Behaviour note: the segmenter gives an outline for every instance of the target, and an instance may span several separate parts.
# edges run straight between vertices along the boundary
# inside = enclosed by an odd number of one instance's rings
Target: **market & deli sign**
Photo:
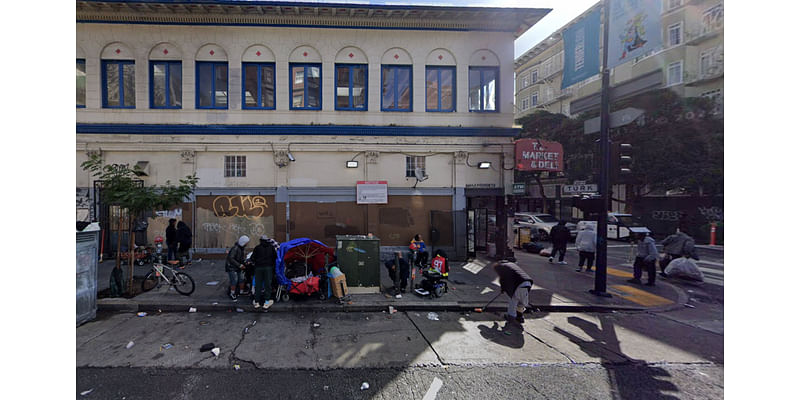
[[[548,171],[559,172],[563,171],[563,148],[561,144],[557,142],[552,142],[535,139],[523,139],[515,141],[515,160],[516,170],[521,171]]]

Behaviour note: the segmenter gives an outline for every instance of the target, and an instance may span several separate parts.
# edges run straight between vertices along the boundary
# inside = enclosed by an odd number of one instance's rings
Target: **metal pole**
[[[601,208],[598,219],[597,245],[596,254],[597,258],[596,263],[595,287],[588,292],[603,297],[612,297],[606,292],[607,272],[607,226],[609,191],[609,152],[610,148],[609,143],[609,81],[608,58],[608,47],[610,12],[610,0],[603,0],[603,35],[602,70],[601,113],[600,141],[601,161],[601,167],[599,185]]]

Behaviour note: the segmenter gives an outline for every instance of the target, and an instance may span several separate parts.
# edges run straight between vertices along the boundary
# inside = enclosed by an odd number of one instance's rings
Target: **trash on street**
[[[218,356],[220,354],[220,350],[217,346],[210,351],[215,355],[213,356]]]
[[[236,312],[240,313],[243,312],[244,312],[244,310],[240,308],[236,308]]]
[[[369,384],[367,382],[363,382],[360,389],[362,390],[366,390],[369,389]]]
[[[209,343],[202,345],[200,349],[201,352],[204,352],[212,350],[214,347],[214,343]]]
[[[190,313],[194,313],[198,311],[197,310],[195,307],[190,307],[189,310]]]
[[[80,393],[81,396],[85,396],[91,393],[94,389],[94,388],[87,390]]]
[[[689,308],[697,308],[694,305],[687,303],[683,305],[686,307]]]
[[[239,364],[235,364],[234,367],[234,369],[238,371],[240,369],[240,365]]]
[[[166,343],[161,346],[162,351],[163,350],[166,350],[172,348],[173,346],[174,345],[170,343]]]
[[[133,347],[135,342],[131,341],[126,345],[126,349],[129,349]]]
[[[320,324],[318,323],[313,323],[313,327],[316,328],[320,327]]]
[[[147,315],[147,313],[145,312],[140,312],[136,315],[138,315],[138,317],[143,317]]]
[[[207,282],[206,285],[213,286],[217,285],[220,282],[216,281],[209,281],[211,282]]]
[[[437,313],[433,312],[429,312],[427,316],[428,319],[431,320],[435,321],[439,321],[439,317]]]

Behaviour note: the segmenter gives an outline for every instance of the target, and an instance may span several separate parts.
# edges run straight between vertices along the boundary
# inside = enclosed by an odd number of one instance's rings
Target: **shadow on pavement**
[[[672,383],[667,380],[671,376],[665,369],[648,365],[643,361],[632,359],[623,353],[615,330],[615,326],[609,317],[599,315],[600,326],[579,317],[571,317],[567,319],[569,323],[581,329],[594,340],[585,340],[558,327],[554,327],[554,331],[566,337],[572,342],[578,345],[583,352],[592,357],[600,358],[602,364],[606,365],[609,380],[618,393],[620,399],[679,399],[679,397],[666,394],[664,392],[677,392],[678,388]],[[627,359],[636,366],[637,372],[634,379],[619,371],[614,365],[617,361],[609,357],[609,351]]]

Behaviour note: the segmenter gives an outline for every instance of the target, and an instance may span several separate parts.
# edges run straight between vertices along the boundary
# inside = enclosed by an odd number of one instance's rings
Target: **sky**
[[[544,39],[598,2],[600,0],[418,0],[414,1],[390,0],[282,0],[291,2],[360,4],[385,5],[424,5],[449,6],[504,7],[539,8],[549,8],[553,10],[519,38],[515,42],[515,59]]]

